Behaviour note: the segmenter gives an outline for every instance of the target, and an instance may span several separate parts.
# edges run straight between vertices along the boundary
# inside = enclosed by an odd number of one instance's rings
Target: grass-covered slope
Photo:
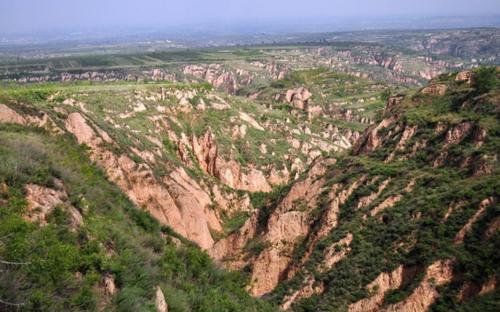
[[[43,311],[90,311],[97,310],[120,311],[155,311],[156,287],[160,287],[168,304],[169,311],[260,311],[271,310],[270,305],[250,297],[243,288],[245,281],[238,273],[227,273],[216,268],[210,258],[197,247],[175,236],[167,227],[160,227],[157,221],[131,203],[116,186],[106,180],[104,174],[89,161],[86,150],[68,135],[54,136],[41,130],[13,125],[0,125],[0,301],[0,310]],[[35,185],[57,191],[67,191],[67,200],[56,205],[41,222],[30,222],[25,218],[28,213],[27,185]],[[75,227],[71,222],[70,207],[75,208],[83,217],[82,223]],[[105,280],[114,280],[115,290],[113,295],[106,289]]]

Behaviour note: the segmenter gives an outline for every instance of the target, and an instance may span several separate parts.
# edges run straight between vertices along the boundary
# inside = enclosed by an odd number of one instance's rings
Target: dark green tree
[[[477,70],[474,76],[473,82],[473,86],[476,90],[475,94],[480,94],[487,93],[494,89],[498,82],[497,76],[497,72],[495,67],[484,67]]]

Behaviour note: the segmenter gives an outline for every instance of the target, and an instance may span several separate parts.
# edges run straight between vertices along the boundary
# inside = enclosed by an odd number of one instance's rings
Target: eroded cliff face
[[[110,180],[114,182],[140,207],[144,207],[163,224],[172,226],[175,231],[199,244],[202,248],[206,249],[212,246],[214,242],[209,230],[221,231],[220,223],[214,212],[210,207],[212,203],[210,196],[181,168],[177,168],[162,180],[158,180],[149,165],[136,163],[126,155],[116,155],[107,148],[112,147],[114,143],[107,133],[97,126],[92,124],[80,113],[70,113],[67,118],[65,124],[67,130],[74,135],[79,143],[87,145],[91,150],[91,157],[107,174]]]
[[[426,87],[421,90],[420,92],[425,95],[443,96],[445,95],[447,90],[447,86],[443,84],[433,84],[431,85]]]
[[[404,277],[404,270],[403,266],[398,266],[394,271],[381,273],[378,277],[369,284],[366,287],[370,294],[368,298],[363,299],[353,304],[349,305],[349,312],[362,312],[375,311],[380,310],[380,308],[383,303],[384,296],[386,292],[390,290],[397,289],[402,286]]]
[[[453,277],[452,261],[448,260],[444,260],[435,262],[425,269],[424,276],[422,280],[409,296],[401,302],[391,305],[384,305],[384,297],[390,291],[397,290],[412,281],[421,270],[421,268],[400,266],[391,272],[386,272],[382,273],[366,287],[370,294],[368,298],[363,299],[350,305],[348,310],[351,312],[386,311],[427,311],[430,306],[440,296],[436,288],[452,281]]]
[[[309,215],[318,202],[319,196],[323,190],[325,180],[322,176],[326,171],[326,166],[335,162],[334,160],[326,161],[320,160],[309,169],[305,179],[294,184],[287,195],[283,198],[275,210],[270,216],[267,223],[265,232],[262,236],[263,243],[268,246],[253,262],[253,268],[250,292],[256,296],[260,296],[274,289],[280,280],[281,276],[290,264],[293,248],[300,238],[306,235],[311,225],[311,219]]]
[[[420,284],[416,287],[408,298],[402,301],[382,309],[382,311],[402,311],[406,312],[415,311],[415,312],[422,311],[427,311],[432,304],[439,298],[439,293],[436,288],[451,282],[453,278],[453,272],[452,261],[448,260],[441,260],[432,264],[426,269],[424,277]]]
[[[318,160],[311,168],[304,179],[294,184],[288,193],[280,202],[274,212],[270,215],[265,229],[258,229],[259,210],[255,212],[247,221],[240,230],[221,240],[213,247],[210,253],[215,259],[222,261],[229,267],[241,267],[245,263],[242,259],[245,252],[245,246],[259,234],[259,243],[267,247],[254,259],[250,260],[253,266],[252,279],[250,290],[252,294],[259,296],[272,290],[280,280],[281,276],[290,263],[293,248],[299,238],[305,235],[311,225],[309,215],[316,204],[325,181],[319,177],[325,173],[326,166],[333,164],[336,160]]]
[[[217,260],[221,261],[231,268],[244,266],[245,262],[240,255],[246,253],[244,247],[252,240],[258,239],[263,248],[261,253],[246,262],[252,266],[252,281],[249,289],[251,293],[257,296],[261,296],[273,290],[279,282],[291,279],[302,270],[302,266],[307,262],[318,242],[328,235],[338,225],[338,216],[341,207],[358,187],[366,182],[366,176],[362,176],[348,184],[336,184],[332,186],[327,186],[325,176],[328,167],[335,164],[335,159],[318,159],[307,172],[305,177],[293,185],[287,195],[282,198],[276,208],[267,220],[265,227],[259,230],[256,222],[260,216],[258,210],[246,223],[241,230],[218,242],[210,252]],[[327,271],[350,252],[349,246],[353,239],[353,235],[349,233],[346,237],[331,245],[324,253],[324,261],[317,269],[321,271]],[[283,304],[289,306],[296,300],[314,294],[303,289],[298,293],[287,298]],[[305,244],[304,252],[296,262],[292,261],[293,252],[299,243]],[[315,215],[315,208],[319,205],[325,205],[326,209],[319,216]],[[309,288],[315,280],[309,275],[305,288]],[[328,193],[325,204],[319,202]]]
[[[306,299],[316,295],[322,295],[325,291],[325,283],[322,281],[317,281],[315,277],[309,272],[308,272],[302,283],[298,290],[284,297],[280,306],[287,311],[290,307],[295,303],[302,299]],[[353,235],[349,232],[345,237],[326,248],[323,255],[324,261],[315,268],[318,272],[326,272],[333,268],[336,264],[347,256],[351,250],[350,245],[353,239]],[[300,268],[299,264],[288,270],[288,274],[287,278],[289,279],[293,278]],[[300,265],[304,264],[310,256],[310,252],[314,246],[310,244],[309,250],[302,259]]]
[[[372,152],[378,148],[382,143],[381,137],[378,132],[392,125],[396,121],[396,117],[390,117],[385,119],[384,119],[379,123],[369,128],[365,133],[361,140],[358,140],[356,144],[353,148],[354,154],[363,154],[363,153],[367,154]]]
[[[9,107],[4,104],[0,104],[0,117],[1,122],[6,123],[12,123],[24,125],[27,123],[26,119],[15,111]]]
[[[17,124],[25,126],[33,126],[43,128],[50,132],[55,134],[59,134],[64,133],[49,116],[45,113],[41,112],[35,115],[29,114],[24,115],[17,112],[13,109],[6,105],[0,103],[0,123],[10,123]]]
[[[15,110],[12,106],[0,104],[0,121],[4,123],[15,123],[25,126],[42,127],[56,135],[67,132],[73,135],[79,144],[89,147],[91,159],[101,167],[111,181],[117,184],[137,205],[146,209],[163,224],[171,226],[177,232],[206,249],[215,243],[211,233],[222,232],[221,215],[231,216],[240,211],[252,211],[248,194],[238,193],[233,190],[242,190],[250,192],[270,192],[272,185],[284,185],[291,179],[287,164],[278,166],[267,165],[258,168],[250,162],[244,166],[226,151],[222,152],[210,127],[204,134],[198,137],[193,133],[189,138],[182,132],[180,136],[170,129],[180,123],[174,116],[208,109],[218,111],[228,111],[231,107],[223,98],[211,92],[201,91],[195,88],[161,88],[150,92],[137,91],[124,95],[127,105],[104,108],[106,115],[104,120],[85,99],[88,95],[83,93],[84,100],[78,99],[79,93],[57,104],[51,99],[60,96],[60,92],[49,99],[57,114],[28,107]],[[175,145],[176,153],[183,164],[173,164],[165,159],[167,152],[162,137],[166,133]],[[267,131],[252,115],[240,110],[237,118],[258,131]],[[146,122],[151,129],[141,135],[140,140],[136,135],[140,130],[131,130],[127,122],[139,117],[142,123]],[[151,112],[151,103],[155,103],[154,116],[144,117],[140,116]],[[173,101],[177,104],[167,107],[164,103]],[[263,153],[268,153],[264,144],[261,148]],[[200,167],[206,176],[197,172]],[[210,180],[207,176],[213,176],[217,181]]]
[[[202,169],[207,173],[217,178],[224,184],[234,189],[244,190],[252,192],[267,192],[271,191],[271,187],[262,171],[254,168],[243,168],[238,162],[233,159],[227,161],[219,154],[217,145],[215,142],[213,132],[209,129],[202,137],[198,138],[193,135],[189,143],[192,151]],[[182,146],[179,150],[181,154],[181,158],[186,159]]]

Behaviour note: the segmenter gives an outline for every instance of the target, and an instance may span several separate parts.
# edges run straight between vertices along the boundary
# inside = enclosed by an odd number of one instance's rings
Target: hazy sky
[[[325,17],[346,17],[407,16],[496,15],[500,15],[500,0],[180,0],[176,1],[170,0],[0,0],[0,33],[54,29],[63,29],[83,27],[95,28],[120,26],[129,27],[158,25],[187,24],[222,21],[249,20],[259,18],[289,19],[296,17],[306,18]]]

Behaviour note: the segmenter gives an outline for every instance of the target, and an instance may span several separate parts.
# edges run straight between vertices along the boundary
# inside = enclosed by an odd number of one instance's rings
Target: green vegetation
[[[369,295],[365,287],[382,272],[390,272],[400,264],[416,272],[400,288],[385,293],[384,302],[385,306],[404,300],[411,294],[423,277],[423,270],[433,262],[443,259],[453,259],[456,279],[439,290],[441,297],[432,307],[431,311],[495,311],[498,307],[498,288],[489,294],[460,302],[457,298],[458,291],[466,282],[481,285],[490,279],[500,277],[499,262],[500,233],[486,234],[489,225],[500,216],[499,204],[490,205],[471,228],[463,243],[457,245],[454,240],[458,232],[475,213],[483,200],[492,196],[498,198],[500,172],[497,163],[493,164],[492,172],[474,175],[470,167],[464,166],[465,158],[492,153],[497,156],[500,149],[498,109],[499,104],[497,96],[500,91],[498,82],[489,87],[490,97],[473,95],[478,91],[469,88],[465,97],[453,93],[459,87],[450,79],[446,82],[453,88],[450,96],[422,98],[408,97],[395,113],[400,116],[397,123],[379,133],[380,136],[391,135],[376,151],[368,155],[348,155],[339,157],[336,165],[332,166],[326,176],[329,180],[328,185],[339,183],[351,185],[365,174],[369,178],[378,177],[377,183],[357,188],[340,210],[338,226],[317,244],[310,258],[304,266],[304,271],[310,272],[318,282],[324,284],[326,293],[301,300],[292,307],[292,311],[345,311],[348,305]],[[446,123],[447,129],[465,121],[470,121],[487,128],[488,139],[479,147],[471,134],[464,138],[459,144],[446,148],[443,142],[445,134],[434,131],[438,122]],[[351,232],[354,237],[349,255],[335,265],[330,271],[322,272],[317,270],[323,259],[324,250]],[[402,160],[385,161],[397,144],[404,125],[418,125],[418,131],[407,145],[411,146],[417,142],[429,142],[418,150],[414,157],[410,156],[408,150],[395,155],[406,157]],[[284,296],[300,286],[304,277],[300,274],[291,280],[279,285],[270,296],[272,301],[281,302]],[[391,182],[371,204],[361,209],[357,206],[360,198],[376,192],[381,182],[389,178]],[[369,212],[390,197],[399,194],[403,195],[392,208],[386,209],[374,216],[370,216]],[[318,207],[318,221],[329,208],[329,202],[323,198]],[[448,148],[447,158],[443,165],[434,168],[433,161]],[[296,247],[294,261],[300,261],[306,241]],[[412,191],[406,196],[403,190],[411,181],[415,181]],[[491,104],[487,113],[476,110],[486,102]],[[448,209],[458,203],[463,203],[450,213]]]
[[[225,220],[223,219],[224,228],[224,232],[228,234],[229,234],[239,229],[245,222],[248,218],[250,213],[246,212],[239,212],[234,215],[234,216],[230,217],[226,217]]]
[[[166,238],[162,238],[159,224],[149,215],[136,207],[113,185],[107,181],[100,170],[91,165],[84,148],[80,147],[69,137],[52,137],[39,130],[2,125],[0,129],[0,183],[1,187],[0,206],[0,260],[25,263],[20,265],[1,265],[4,272],[0,278],[0,298],[5,301],[24,304],[23,310],[95,310],[98,306],[107,305],[110,309],[124,311],[153,311],[155,288],[158,284],[165,294],[170,311],[259,311],[272,310],[271,306],[261,301],[253,299],[243,290],[245,279],[237,273],[226,273],[215,267],[208,256],[190,243],[184,243],[178,247],[174,243],[175,238],[166,231]],[[84,224],[74,232],[69,228],[67,212],[64,207],[56,208],[48,218],[48,225],[41,227],[23,219],[27,205],[24,188],[26,184],[31,183],[54,188],[54,178],[62,180],[69,196],[69,201],[84,215]],[[119,291],[115,297],[106,295],[100,287],[104,275],[113,275]]]
[[[497,72],[496,68],[492,67],[484,67],[475,71],[473,82],[473,86],[476,90],[476,94],[480,94],[487,93],[494,89],[498,83]]]

